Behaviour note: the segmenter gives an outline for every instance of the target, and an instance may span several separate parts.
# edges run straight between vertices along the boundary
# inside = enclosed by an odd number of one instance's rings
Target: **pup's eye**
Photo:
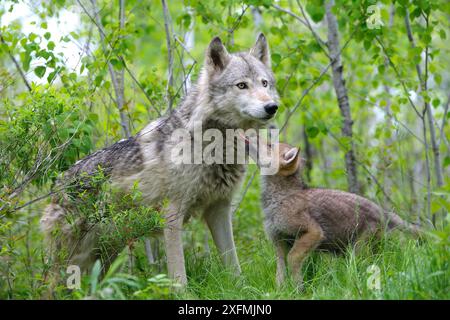
[[[247,89],[248,87],[246,83],[244,82],[240,82],[242,83],[238,83],[237,86],[239,89]]]
[[[262,80],[262,83],[263,87],[267,87],[268,85],[268,81],[266,80]]]

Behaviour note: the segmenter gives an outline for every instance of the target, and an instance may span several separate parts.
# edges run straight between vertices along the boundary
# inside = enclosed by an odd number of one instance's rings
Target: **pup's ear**
[[[283,155],[283,159],[287,165],[293,163],[298,158],[299,152],[299,148],[295,147],[294,147],[289,150]]]
[[[258,59],[269,68],[271,67],[271,64],[270,51],[267,40],[264,34],[260,33],[257,38],[257,40],[255,44],[251,50],[250,49],[250,54],[257,58]]]
[[[210,43],[206,52],[206,59],[205,64],[207,68],[209,74],[222,71],[230,61],[230,56],[219,37],[214,37]]]

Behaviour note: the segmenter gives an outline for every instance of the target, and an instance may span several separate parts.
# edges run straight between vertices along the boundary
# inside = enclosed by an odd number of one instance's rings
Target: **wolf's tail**
[[[418,225],[410,223],[405,221],[396,214],[392,212],[388,212],[390,213],[386,213],[387,223],[387,227],[390,229],[399,229],[412,235],[419,238],[419,237],[423,236],[423,230]]]

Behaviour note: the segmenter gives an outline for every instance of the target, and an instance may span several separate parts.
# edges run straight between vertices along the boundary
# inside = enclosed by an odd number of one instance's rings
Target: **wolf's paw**
[[[297,283],[296,287],[296,291],[299,293],[300,293],[304,292],[305,288],[304,290],[304,286],[303,282],[299,282],[301,283]]]

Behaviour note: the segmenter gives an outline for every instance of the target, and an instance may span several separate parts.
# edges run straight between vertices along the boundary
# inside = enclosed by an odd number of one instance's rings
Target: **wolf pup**
[[[284,282],[286,274],[286,254],[289,269],[300,289],[303,281],[301,273],[302,264],[308,253],[316,249],[321,249],[327,251],[342,251],[346,246],[371,237],[379,238],[381,234],[385,229],[401,228],[418,234],[418,228],[405,222],[395,214],[386,212],[373,202],[358,195],[338,190],[311,188],[306,187],[299,176],[302,166],[299,148],[282,143],[267,147],[264,142],[258,148],[267,148],[263,154],[268,155],[274,160],[278,161],[278,172],[274,175],[262,175],[262,205],[265,215],[265,228],[268,235],[275,245],[277,257],[277,268],[276,279],[278,286]],[[244,137],[249,147],[251,156],[255,158],[258,145],[250,143],[251,139]]]
[[[265,125],[276,113],[278,106],[278,96],[275,86],[275,80],[271,68],[269,47],[264,35],[260,34],[250,52],[228,53],[218,36],[211,41],[206,51],[204,64],[197,83],[176,109],[151,123],[135,136],[96,152],[79,161],[67,171],[59,184],[68,185],[82,175],[94,175],[100,166],[112,185],[128,193],[137,183],[142,196],[144,205],[157,206],[162,202],[168,201],[165,217],[164,239],[169,276],[183,285],[187,283],[182,238],[182,225],[193,213],[198,213],[204,217],[224,263],[239,274],[240,268],[233,238],[230,205],[233,193],[239,186],[245,170],[245,164],[199,163],[192,164],[176,163],[171,159],[176,143],[170,138],[177,129],[193,130],[200,125],[202,130],[211,129],[220,131],[224,136],[227,129],[257,129]],[[77,264],[84,271],[89,271],[96,259],[100,259],[98,247],[99,230],[83,219],[76,207],[63,192],[59,192],[46,209],[41,221],[41,227],[45,233],[51,250],[56,251],[64,249],[71,254],[60,265]],[[117,253],[109,252],[109,261]]]

